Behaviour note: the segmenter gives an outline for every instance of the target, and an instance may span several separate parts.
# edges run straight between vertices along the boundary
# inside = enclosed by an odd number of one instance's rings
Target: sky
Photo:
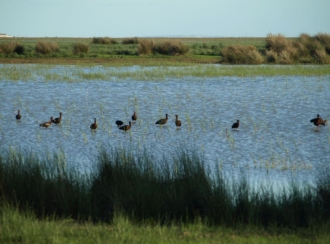
[[[265,37],[269,34],[281,34],[287,37],[296,37],[303,33],[314,35],[321,33],[330,33],[330,0],[0,0],[0,33],[18,37],[111,37],[115,38],[134,37]]]

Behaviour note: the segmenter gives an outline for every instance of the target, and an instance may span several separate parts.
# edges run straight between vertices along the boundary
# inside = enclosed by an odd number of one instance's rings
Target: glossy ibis
[[[18,112],[16,116],[16,120],[20,120],[22,116],[21,117],[20,110],[18,108]]]
[[[53,120],[53,117],[50,117],[50,121],[45,122],[40,124],[40,125],[38,126],[47,128],[52,124]]]
[[[163,118],[157,121],[155,124],[163,125],[167,123],[168,119],[168,114],[166,114],[166,118]]]
[[[124,125],[118,128],[121,130],[127,131],[128,130],[131,128],[131,122],[130,120],[129,125]]]
[[[118,127],[122,126],[124,124],[123,121],[119,120],[118,120],[115,122]]]
[[[94,123],[91,124],[90,129],[94,130],[97,129],[98,125],[95,117],[94,119]]]
[[[175,123],[176,126],[179,127],[181,126],[181,122],[178,118],[178,115],[175,115],[176,118]]]
[[[232,129],[238,130],[240,123],[238,119],[237,122],[232,125]]]
[[[57,118],[53,119],[53,121],[52,122],[56,124],[59,124],[61,122],[62,116],[62,112],[59,113],[60,116]]]

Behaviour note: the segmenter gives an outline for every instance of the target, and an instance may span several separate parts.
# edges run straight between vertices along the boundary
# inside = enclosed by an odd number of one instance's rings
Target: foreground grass
[[[316,228],[289,230],[291,229],[278,228],[274,225],[266,230],[264,229],[252,226],[239,226],[238,228],[214,227],[206,225],[199,221],[189,224],[172,224],[165,226],[144,223],[137,225],[121,215],[116,215],[112,224],[94,224],[90,222],[78,223],[70,219],[62,219],[50,218],[39,220],[33,213],[28,210],[21,212],[16,208],[11,207],[7,205],[0,205],[0,243],[97,243],[239,243],[329,243],[330,239],[329,226],[323,226]]]
[[[300,185],[291,182],[291,186],[277,186],[275,191],[271,184],[249,184],[248,180],[244,177],[237,181],[230,180],[224,177],[221,171],[215,166],[211,168],[205,165],[202,159],[195,153],[190,153],[184,150],[173,157],[159,161],[152,158],[145,152],[134,152],[119,149],[101,150],[91,172],[84,174],[80,170],[67,168],[65,158],[60,156],[44,157],[26,152],[22,153],[11,150],[0,154],[0,203],[8,204],[23,211],[30,209],[39,219],[46,219],[54,216],[60,218],[70,218],[80,222],[92,221],[96,223],[114,223],[117,212],[126,217],[132,222],[138,224],[148,223],[152,225],[191,224],[199,220],[210,226],[224,226],[235,228],[242,226],[256,226],[267,229],[277,226],[280,228],[294,230],[302,228],[312,229],[321,227],[329,224],[330,180],[329,170],[325,168],[323,174],[316,181],[316,186]]]

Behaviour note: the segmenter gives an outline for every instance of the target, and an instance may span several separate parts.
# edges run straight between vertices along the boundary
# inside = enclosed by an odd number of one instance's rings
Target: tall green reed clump
[[[36,155],[28,152],[18,152],[14,150],[9,150],[5,152],[1,152],[0,159],[0,200],[9,203],[22,209],[31,208],[35,213],[39,217],[54,215],[61,217],[70,217],[76,219],[86,219],[91,215],[90,210],[90,192],[88,186],[88,179],[73,171],[69,172],[66,168],[64,159],[59,156],[55,156],[42,159]]]
[[[182,150],[172,157],[161,160],[154,160],[145,150],[141,153],[120,149],[104,149],[100,152],[94,168],[88,177],[84,177],[78,170],[73,169],[67,170],[63,157],[55,156],[42,159],[31,153],[9,151],[0,155],[0,195],[3,202],[7,202],[23,209],[30,208],[40,217],[52,215],[80,220],[93,219],[94,221],[111,222],[117,212],[138,223],[166,224],[175,222],[180,223],[196,222],[197,218],[214,225],[238,226],[243,225],[255,225],[265,227],[276,225],[282,227],[307,227],[328,224],[330,215],[329,205],[330,197],[330,173],[322,177],[317,183],[316,188],[309,186],[299,186],[292,182],[291,186],[276,190],[271,186],[260,184],[254,188],[244,176],[241,180],[227,180],[220,171],[206,166],[201,156],[195,153],[191,153],[187,150]]]

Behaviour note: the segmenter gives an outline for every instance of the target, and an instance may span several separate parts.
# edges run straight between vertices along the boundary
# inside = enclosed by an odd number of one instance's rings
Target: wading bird
[[[52,124],[53,118],[54,117],[50,117],[50,121],[39,124],[40,127],[43,127],[47,128]]]
[[[22,116],[21,117],[20,110],[19,109],[17,110],[18,112],[16,116],[16,120],[20,120]]]
[[[118,120],[115,122],[118,127],[123,125],[123,121]]]
[[[175,115],[176,119],[175,121],[175,125],[178,127],[181,127],[181,122],[178,118],[178,115]]]
[[[137,116],[135,110],[132,116],[132,121],[136,121],[137,120]]]
[[[240,123],[238,119],[237,122],[232,125],[232,129],[238,130]]]
[[[124,125],[118,128],[121,130],[127,131],[128,130],[131,128],[131,122],[130,120],[129,125]]]
[[[317,117],[313,119],[310,120],[310,122],[314,124],[315,127],[316,125],[317,129],[318,129],[320,125],[326,126],[324,125],[327,124],[327,120],[323,120],[320,116],[321,115],[317,114]]]
[[[90,129],[94,130],[97,129],[98,125],[97,124],[96,118],[94,118],[94,122],[95,123],[91,124]]]
[[[56,118],[52,121],[53,123],[58,124],[61,122],[62,116],[62,112],[59,113],[60,117]]]
[[[168,119],[168,114],[166,114],[166,118],[163,118],[157,121],[155,124],[163,125],[167,123]]]

